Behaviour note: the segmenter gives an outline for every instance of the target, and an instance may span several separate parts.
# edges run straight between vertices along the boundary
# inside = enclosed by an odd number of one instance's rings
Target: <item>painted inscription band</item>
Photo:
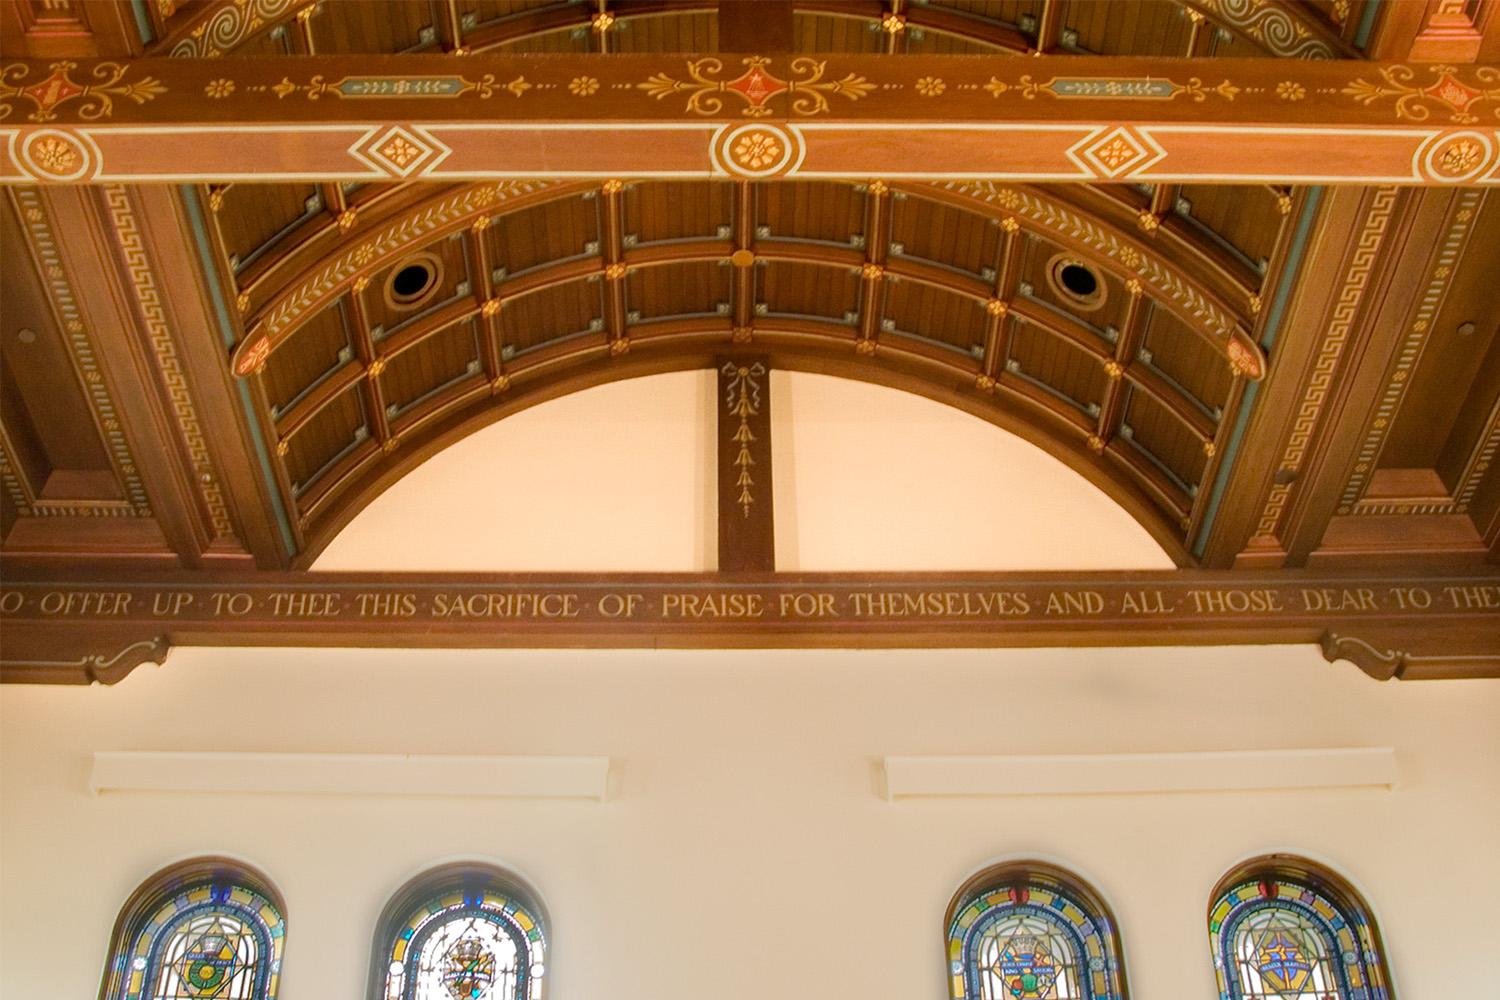
[[[1409,580],[1301,579],[1286,581],[1135,578],[864,579],[836,578],[757,582],[707,581],[701,578],[499,579],[286,578],[281,581],[141,584],[12,583],[0,590],[0,621],[86,624],[225,625],[237,630],[281,630],[305,626],[328,632],[379,626],[430,638],[441,632],[476,632],[544,626],[550,630],[629,627],[647,632],[677,627],[850,628],[988,630],[1007,627],[1072,629],[1084,625],[1150,623],[1161,628],[1232,623],[1250,618],[1286,624],[1334,621],[1418,622],[1449,619],[1493,624],[1500,637],[1500,577]]]

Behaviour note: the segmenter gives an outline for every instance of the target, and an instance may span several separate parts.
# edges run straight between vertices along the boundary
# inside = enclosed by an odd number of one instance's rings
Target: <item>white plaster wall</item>
[[[269,872],[286,896],[289,931],[282,1000],[329,1000],[362,996],[372,923],[388,893],[423,866],[460,855],[496,858],[537,884],[554,921],[551,1000],[764,1000],[768,997],[940,1000],[944,995],[941,916],[952,892],[974,868],[1001,857],[1041,856],[1075,868],[1111,899],[1122,927],[1133,996],[1140,1000],[1206,1000],[1214,995],[1204,924],[1208,892],[1225,869],[1251,854],[1286,849],[1325,859],[1358,884],[1379,912],[1402,1000],[1481,1000],[1494,996],[1495,893],[1500,887],[1500,682],[1377,683],[1304,647],[1252,649],[807,652],[184,650],[110,688],[0,688],[0,996],[25,999],[93,997],[115,911],[139,881],[169,861],[207,851],[239,855]],[[87,756],[98,749],[609,755],[619,768],[618,793],[609,802],[86,792]],[[884,801],[876,795],[871,763],[885,754],[1052,753],[1395,745],[1403,774],[1400,789]]]
[[[0,686],[0,995],[9,1000],[84,1000],[95,995],[114,914],[139,881],[169,862],[205,852],[238,855],[269,873],[286,896],[289,934],[281,1000],[363,997],[372,924],[388,893],[424,867],[457,856],[494,858],[537,885],[554,920],[551,1000],[764,1000],[768,997],[939,1000],[946,995],[941,920],[951,894],[973,869],[1000,858],[1037,855],[1078,870],[1116,906],[1135,1000],[1206,1000],[1215,994],[1205,943],[1206,895],[1224,870],[1250,855],[1284,849],[1325,859],[1366,891],[1383,923],[1402,1000],[1487,1000],[1500,994],[1489,971],[1500,877],[1500,682],[1377,683],[1306,648],[847,652],[175,650],[163,668],[143,667],[114,688]],[[445,452],[366,511],[320,562],[320,568],[701,569],[712,546],[704,469],[712,446],[700,432],[712,385],[692,373],[599,388],[496,424],[489,449]],[[1091,489],[1053,462],[1006,457],[1003,433],[909,396],[805,376],[779,383],[778,501],[784,551],[804,569],[1055,565],[1165,565],[1126,516]],[[608,802],[357,796],[87,793],[88,756],[98,750],[605,755],[618,764],[618,793]],[[876,795],[873,763],[883,755],[1182,751],[1395,745],[1403,772],[1401,789],[884,801]],[[1088,535],[996,510],[1088,510]],[[912,502],[934,503],[947,530],[914,535],[896,516]],[[426,534],[401,521],[397,500],[417,506]]]

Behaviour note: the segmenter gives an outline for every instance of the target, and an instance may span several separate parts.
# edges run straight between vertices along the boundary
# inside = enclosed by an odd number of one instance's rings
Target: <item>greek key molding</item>
[[[127,190],[121,185],[105,185],[103,192],[145,329],[149,337],[155,362],[166,389],[178,430],[185,444],[194,475],[194,481],[207,510],[215,535],[222,538],[234,538],[234,529],[215,467],[198,418],[196,405],[184,374],[178,352],[159,293],[154,270],[143,243]]]
[[[1279,464],[1277,469],[1290,473],[1299,472],[1349,336],[1396,203],[1398,188],[1383,187],[1375,189],[1360,233],[1349,258],[1342,283]],[[1290,494],[1291,483],[1277,483],[1272,486],[1255,533],[1256,537],[1274,537]]]
[[[79,311],[76,295],[63,266],[51,222],[36,189],[22,187],[12,189],[12,196],[24,232],[55,310],[95,421],[111,459],[113,469],[126,494],[125,503],[52,501],[32,503],[29,509],[33,515],[123,516],[152,516],[150,502],[125,435],[117,410]]]
[[[1437,252],[1427,284],[1408,323],[1407,332],[1391,369],[1364,440],[1356,456],[1356,464],[1339,502],[1339,514],[1400,513],[1408,512],[1388,510],[1390,503],[1371,505],[1360,503],[1413,374],[1431,334],[1432,323],[1444,299],[1484,195],[1481,190],[1467,189],[1460,194],[1448,219],[1446,234]],[[1425,504],[1419,513],[1448,513],[1454,505],[1448,504],[1448,510],[1429,510]]]

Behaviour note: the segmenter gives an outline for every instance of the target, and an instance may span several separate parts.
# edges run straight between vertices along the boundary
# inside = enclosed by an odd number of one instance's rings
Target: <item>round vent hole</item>
[[[385,296],[387,304],[394,309],[407,310],[419,307],[435,294],[442,279],[442,262],[432,254],[420,253],[397,262],[385,283]]]
[[[424,264],[411,264],[401,269],[393,278],[392,289],[396,297],[409,300],[420,296],[432,281],[434,273]]]
[[[1065,288],[1074,295],[1086,299],[1092,297],[1097,291],[1099,287],[1098,279],[1090,270],[1083,266],[1075,263],[1070,263],[1060,268],[1059,279]]]

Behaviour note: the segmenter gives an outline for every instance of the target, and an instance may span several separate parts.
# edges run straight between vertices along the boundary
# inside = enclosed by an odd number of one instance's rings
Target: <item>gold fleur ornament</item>
[[[741,137],[735,144],[732,150],[734,161],[743,168],[750,170],[761,170],[775,162],[782,155],[782,146],[775,136],[767,132],[751,132]]]
[[[1306,90],[1302,85],[1293,81],[1283,81],[1276,86],[1276,97],[1289,101],[1297,101],[1303,99],[1306,95]]]
[[[220,78],[209,82],[205,87],[205,95],[211,99],[223,99],[231,95],[235,89],[234,81],[226,78]]]
[[[576,96],[585,97],[592,95],[599,90],[599,81],[595,78],[587,76],[579,76],[570,81],[568,87],[569,91]]]

